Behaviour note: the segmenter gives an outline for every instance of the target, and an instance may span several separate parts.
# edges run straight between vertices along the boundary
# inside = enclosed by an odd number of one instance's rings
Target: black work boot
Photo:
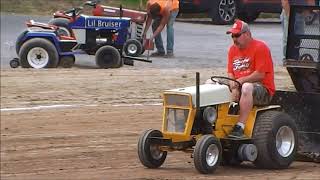
[[[235,125],[232,130],[228,136],[228,137],[235,138],[242,138],[246,137],[244,135],[244,129],[242,129],[242,127],[238,125]]]
[[[159,51],[153,53],[149,56],[154,57],[164,57],[165,56],[165,52],[157,52]]]

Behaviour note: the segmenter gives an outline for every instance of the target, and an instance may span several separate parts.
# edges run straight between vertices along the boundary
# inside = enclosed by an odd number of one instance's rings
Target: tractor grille
[[[172,132],[183,133],[185,129],[187,120],[188,118],[189,110],[187,109],[183,109],[167,108],[166,111],[166,125],[165,130],[169,132]]]

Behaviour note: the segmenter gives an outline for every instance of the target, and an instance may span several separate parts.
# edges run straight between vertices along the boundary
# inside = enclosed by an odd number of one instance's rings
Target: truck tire
[[[258,12],[241,12],[238,14],[238,18],[247,23],[251,23],[257,19],[259,17],[260,13]]]
[[[53,43],[46,39],[42,38],[34,38],[25,42],[21,47],[19,54],[20,59],[20,63],[23,68],[30,68],[30,67],[38,69],[43,68],[56,68],[59,62],[59,57],[56,48]]]
[[[62,36],[67,36],[71,37],[72,35],[72,30],[69,26],[69,22],[70,23],[68,19],[64,18],[53,18],[55,19],[51,19],[48,24],[54,25],[59,27],[59,30],[58,28],[57,32],[59,36],[64,35]]]
[[[212,5],[212,7],[210,11],[209,12],[209,17],[211,17],[214,24],[221,25],[232,24],[234,21],[236,17],[237,13],[237,5],[236,0],[215,0],[211,3]]]
[[[125,55],[135,57],[140,56],[142,54],[143,46],[142,48],[142,43],[136,39],[128,39],[130,40],[126,41],[125,46],[124,44],[123,50],[125,54]]]
[[[107,68],[118,68],[122,66],[123,65],[121,56],[118,49],[115,48],[107,45],[100,48],[98,50],[95,55],[95,58],[97,66],[100,68],[106,69]]]
[[[283,169],[288,167],[293,161],[297,150],[298,142],[297,129],[295,124],[292,118],[288,115],[286,113],[272,110],[271,110],[260,113],[256,120],[254,129],[253,134],[254,143],[258,150],[258,154],[257,158],[254,162],[255,165],[260,168],[275,169]]]
[[[162,133],[158,130],[148,129],[150,130],[145,131],[140,137],[138,143],[138,155],[141,162],[145,167],[152,168],[157,168],[161,166],[164,162],[166,158],[167,154],[167,152],[165,151],[161,151],[156,144],[152,142],[152,137],[163,137]]]
[[[70,68],[74,65],[75,61],[75,56],[73,55],[69,56],[64,56],[60,57],[60,59],[59,66],[60,66],[64,68]]]
[[[194,151],[194,164],[196,168],[200,173],[205,174],[213,173],[219,165],[221,160],[222,154],[222,147],[220,142],[217,138],[212,135],[203,135],[197,142]]]

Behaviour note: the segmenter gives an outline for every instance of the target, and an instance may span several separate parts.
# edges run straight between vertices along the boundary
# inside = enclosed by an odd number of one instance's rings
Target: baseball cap
[[[236,20],[232,27],[232,28],[229,29],[226,33],[227,34],[231,34],[229,33],[236,34],[243,33],[248,31],[250,30],[248,24],[240,20]]]

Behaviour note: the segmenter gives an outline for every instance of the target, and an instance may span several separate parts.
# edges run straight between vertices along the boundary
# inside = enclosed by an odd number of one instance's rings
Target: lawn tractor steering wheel
[[[238,85],[239,90],[241,93],[241,88],[242,86],[240,82],[234,79],[228,77],[220,76],[212,76],[210,79],[214,82],[220,84],[222,84],[228,86],[228,87],[231,93],[231,88],[229,82],[222,81],[225,80],[229,80],[237,83]]]
[[[78,16],[83,9],[83,7],[77,7],[73,8],[69,10],[65,11],[65,14],[70,14],[73,16],[71,17],[75,17]]]

